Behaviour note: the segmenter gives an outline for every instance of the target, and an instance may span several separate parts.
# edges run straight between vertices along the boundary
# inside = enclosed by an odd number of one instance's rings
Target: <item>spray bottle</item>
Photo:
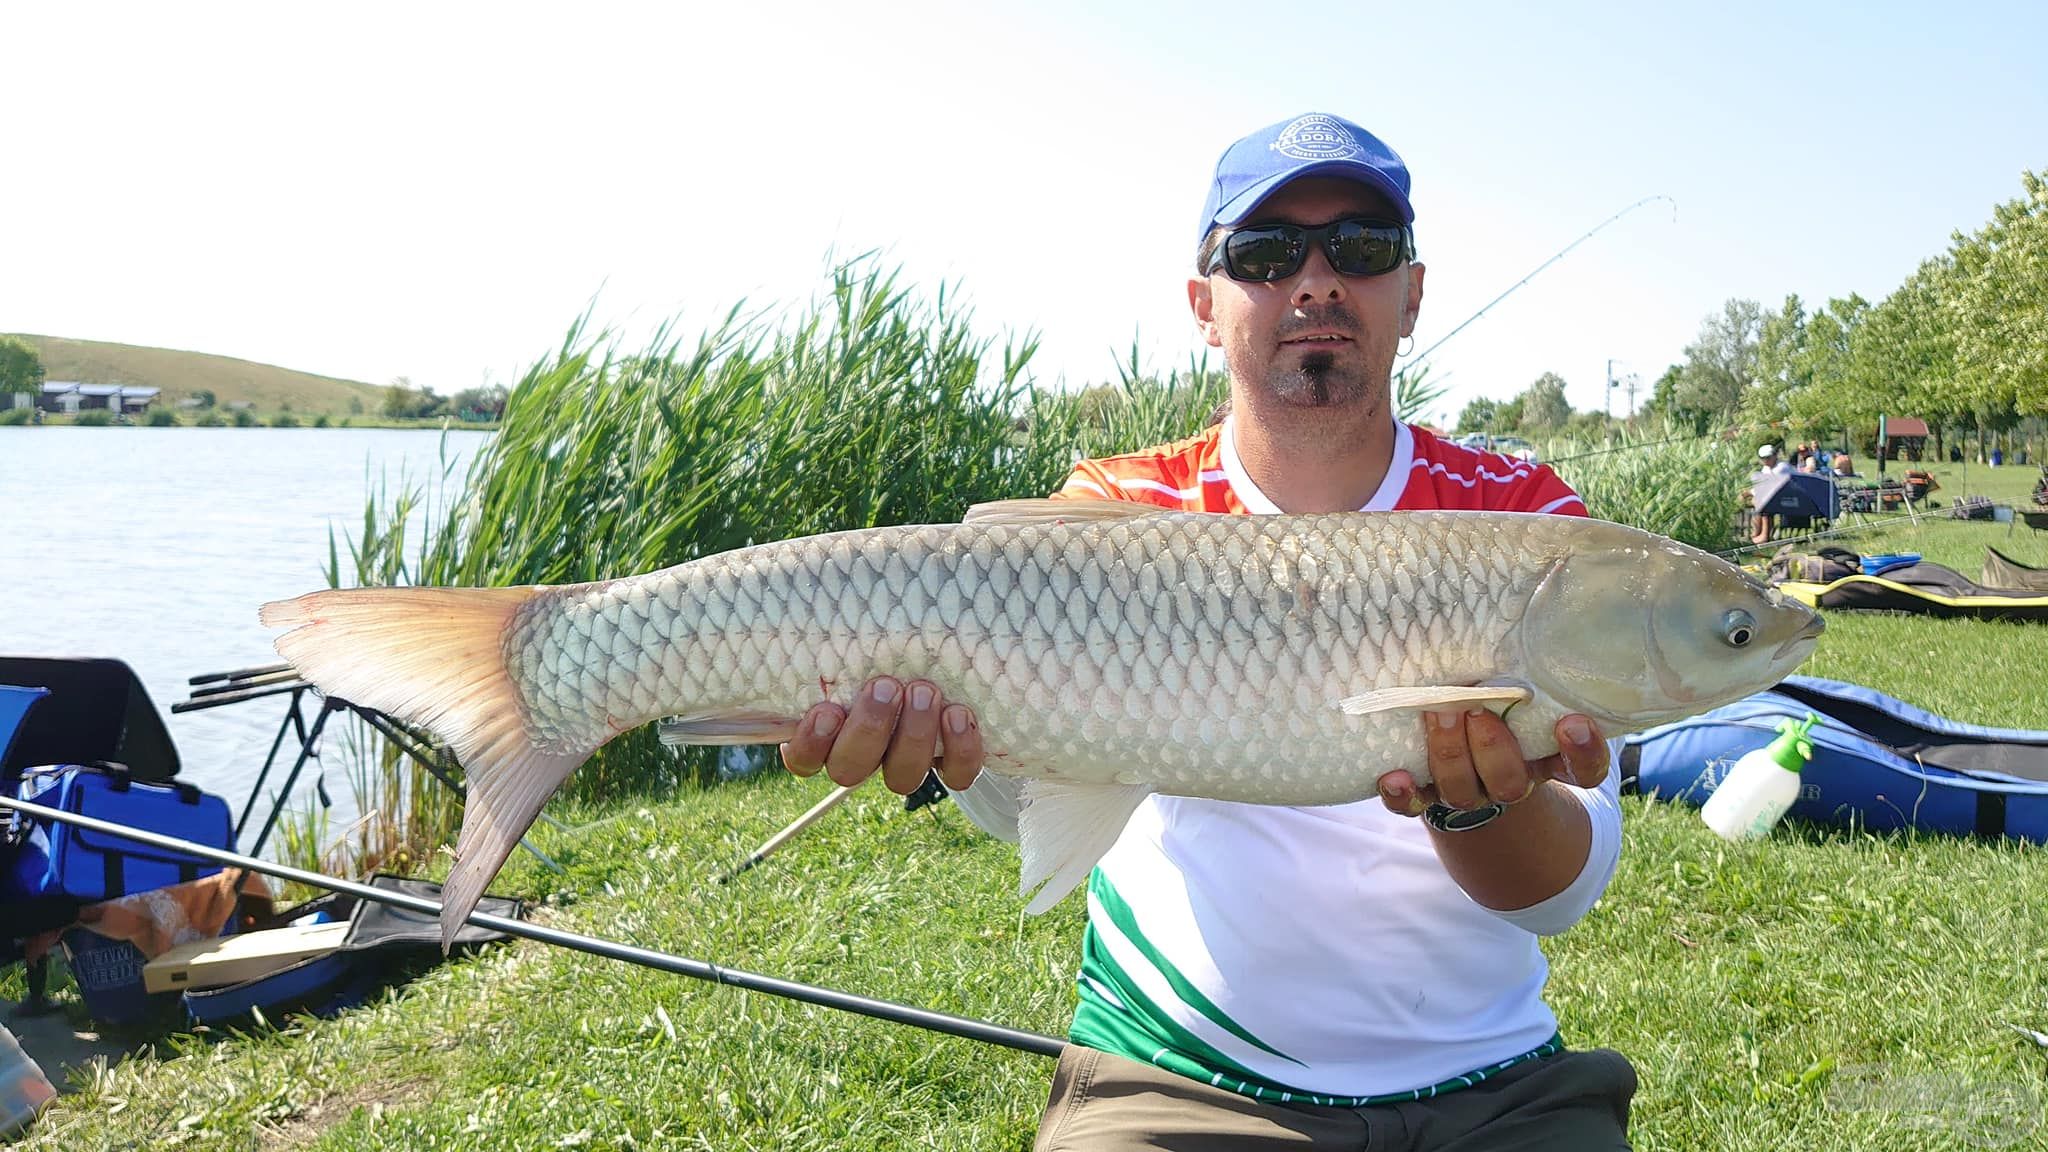
[[[1717,833],[1728,840],[1751,840],[1764,838],[1800,794],[1800,772],[1813,753],[1807,731],[1819,718],[1810,711],[1802,722],[1787,718],[1777,725],[1778,736],[1768,747],[1748,752],[1735,763],[1702,808],[1702,819]]]

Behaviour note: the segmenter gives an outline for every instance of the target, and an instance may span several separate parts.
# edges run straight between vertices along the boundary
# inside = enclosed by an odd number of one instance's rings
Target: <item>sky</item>
[[[1415,352],[1434,344],[1573,241],[1649,196],[1440,345],[1427,367],[1451,392],[1428,414],[1450,417],[1473,397],[1511,398],[1546,370],[1563,376],[1575,408],[1626,408],[1606,374],[1653,383],[1726,299],[1881,297],[2048,165],[2048,4],[1516,3],[1226,5],[1218,3],[779,3],[720,4],[11,5],[0,9],[0,330],[212,352],[381,385],[402,376],[443,393],[516,380],[586,312],[635,350],[663,323],[694,335],[737,304],[796,308],[824,290],[831,259],[873,251],[928,298],[941,288],[973,309],[975,331],[995,342],[1036,334],[1038,382],[1067,388],[1111,379],[1135,349],[1147,371],[1184,367],[1202,351],[1185,299],[1199,210],[1218,154],[1239,135],[1309,111],[1343,114],[1382,137],[1410,164],[1426,288]]]

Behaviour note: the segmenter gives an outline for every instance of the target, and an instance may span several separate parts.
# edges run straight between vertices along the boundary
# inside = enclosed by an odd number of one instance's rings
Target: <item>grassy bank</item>
[[[1642,1074],[1633,1137],[1638,1150],[1968,1149],[2042,1146],[2048,1057],[2012,1027],[2048,1031],[2048,881],[2038,847],[1791,825],[1758,846],[1724,845],[1688,810],[1626,799],[1623,865],[1608,895],[1579,927],[1544,944],[1554,966],[1550,995],[1572,1044],[1618,1047]],[[22,1145],[34,1149],[741,1149],[1027,1148],[1051,1069],[1044,1059],[519,942],[444,966],[360,1011],[274,1030],[175,1037],[156,1051],[83,1076]],[[532,898],[544,922],[741,968],[1056,1034],[1071,1011],[1082,908],[1072,900],[1041,919],[1019,915],[1015,849],[980,837],[950,806],[912,814],[879,788],[864,791],[762,866],[723,886],[715,876],[822,796],[825,785],[772,773],[715,787],[678,780],[661,797],[556,807],[572,832],[536,826],[535,843],[569,868],[558,877],[518,853],[495,889]],[[2037,626],[1836,613],[1808,673],[1858,681],[1968,722],[2048,729],[2048,644]],[[1998,525],[1933,519],[1854,546],[1911,547],[1967,570],[1989,542],[2030,563],[2048,563],[2048,541]]]
[[[1763,845],[1730,847],[1708,834],[1691,811],[1630,800],[1622,868],[1608,896],[1574,931],[1545,943],[1554,966],[1551,994],[1571,1043],[1622,1049],[1642,1073],[1633,1139],[1638,1150],[2039,1147],[2044,1056],[2006,1025],[2048,1030],[2048,880],[2036,848],[1788,826]],[[449,965],[362,1011],[255,1035],[203,1035],[98,1074],[49,1112],[23,1147],[265,1149],[1025,1149],[1051,1072],[1043,1059],[522,943]],[[654,802],[562,813],[580,832],[536,828],[537,844],[570,868],[561,878],[518,856],[496,888],[542,899],[545,922],[738,967],[1057,1034],[1070,1014],[1082,911],[1073,900],[1038,920],[1018,915],[1015,849],[983,838],[954,811],[905,813],[894,796],[869,788],[762,866],[721,887],[715,875],[823,795],[824,784],[771,775]],[[1817,671],[1868,670],[1867,682],[1931,704],[1925,652],[1984,640],[1956,622],[1900,621],[1882,643],[1913,658],[1865,652],[1872,635],[1831,627]],[[1944,694],[1962,719],[2048,728],[2048,649],[2011,626],[1977,626],[2008,643],[1992,695],[1960,687]],[[1949,678],[1961,685],[1989,680],[1965,664]]]

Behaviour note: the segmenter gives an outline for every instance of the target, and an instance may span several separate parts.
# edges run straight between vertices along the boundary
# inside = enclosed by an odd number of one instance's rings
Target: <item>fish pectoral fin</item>
[[[1025,910],[1034,916],[1048,910],[1084,881],[1104,853],[1114,844],[1134,811],[1153,790],[1146,785],[1084,784],[1031,779],[1024,781],[1018,821],[1021,862],[1020,896],[1037,889]]]
[[[995,501],[971,505],[962,518],[963,524],[1016,526],[1125,520],[1150,515],[1173,514],[1174,510],[1136,501],[1116,500],[1035,498]]]
[[[1533,694],[1526,689],[1503,685],[1433,686],[1389,688],[1339,700],[1336,707],[1348,715],[1363,715],[1404,709],[1421,711],[1455,708],[1473,704],[1498,704],[1505,706],[1529,701]]]
[[[779,744],[795,738],[802,717],[757,710],[733,710],[729,711],[699,713],[663,720],[658,725],[659,741],[665,745],[737,746]]]
[[[1022,780],[983,768],[968,789],[949,792],[956,805],[968,819],[987,834],[1000,840],[1015,843],[1020,837],[1019,823],[1022,807]]]

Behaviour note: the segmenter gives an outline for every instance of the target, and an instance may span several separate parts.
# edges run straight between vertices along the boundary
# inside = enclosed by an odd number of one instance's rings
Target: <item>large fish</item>
[[[475,589],[385,588],[322,591],[263,607],[281,654],[322,690],[433,730],[454,748],[472,781],[442,922],[453,933],[557,786],[601,744],[659,718],[671,743],[760,744],[788,740],[805,709],[828,697],[847,704],[871,674],[927,679],[980,715],[993,795],[1020,781],[1021,888],[1040,912],[1078,885],[1142,800],[1152,792],[1274,804],[1323,805],[1374,797],[1380,774],[1399,768],[1429,780],[1420,711],[1481,706],[1501,712],[1531,759],[1556,752],[1552,725],[1570,711],[1590,716],[1609,737],[1706,711],[1774,684],[1810,654],[1823,627],[1817,615],[1707,553],[1637,529],[1586,518],[1474,511],[1245,516],[1171,512],[1131,502],[1028,500],[977,506],[962,523],[866,529],[750,546],[641,576],[574,585]]]

